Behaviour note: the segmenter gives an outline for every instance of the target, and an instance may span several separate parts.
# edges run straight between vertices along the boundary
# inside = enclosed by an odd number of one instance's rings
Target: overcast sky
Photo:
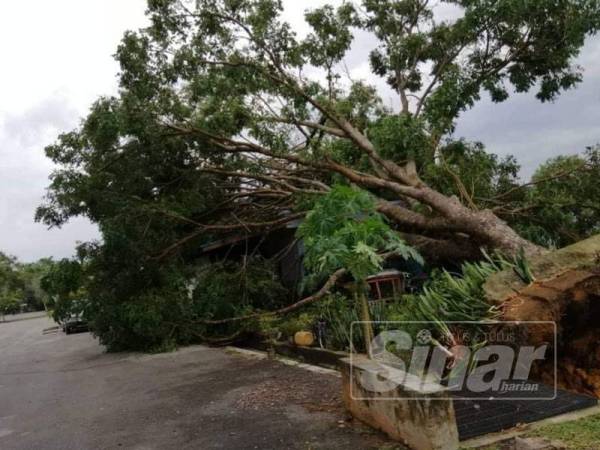
[[[123,32],[144,25],[145,0],[21,0],[0,2],[0,48],[3,61],[0,77],[0,251],[15,255],[25,262],[48,256],[59,258],[72,256],[76,242],[98,238],[96,228],[84,220],[76,220],[59,230],[47,230],[44,225],[34,223],[33,215],[42,198],[52,166],[43,153],[44,147],[53,141],[58,133],[75,128],[97,96],[116,93],[118,67],[112,57]],[[537,165],[553,155],[582,152],[586,146],[600,142],[600,40],[594,39],[587,43],[578,62],[585,68],[585,81],[577,90],[564,94],[554,104],[540,104],[530,95],[519,95],[498,106],[484,100],[461,118],[456,135],[484,142],[490,151],[500,154],[514,154],[523,165],[522,178],[528,178]],[[368,46],[359,40],[356,44],[358,53],[348,62],[354,77],[367,76],[368,68],[364,54]],[[323,2],[318,0],[305,1],[285,0],[289,20],[297,21],[306,7]]]

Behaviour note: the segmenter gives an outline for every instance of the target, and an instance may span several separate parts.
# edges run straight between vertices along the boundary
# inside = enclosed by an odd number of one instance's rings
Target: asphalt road
[[[339,399],[339,379],[329,375],[318,374],[272,361],[254,359],[228,353],[224,350],[204,347],[192,347],[172,353],[155,355],[127,354],[106,354],[89,333],[67,336],[57,331],[44,334],[43,330],[54,325],[47,317],[0,323],[0,450],[137,449],[347,449],[382,448],[389,444],[379,435],[350,420],[344,412]]]

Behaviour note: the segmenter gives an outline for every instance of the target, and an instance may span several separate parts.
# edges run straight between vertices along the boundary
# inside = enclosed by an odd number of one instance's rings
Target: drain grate
[[[579,410],[598,405],[598,399],[585,395],[558,390],[555,400],[503,400],[499,398],[492,400],[486,400],[487,395],[481,395],[482,400],[465,400],[460,397],[474,397],[473,393],[459,392],[455,393],[454,405],[460,441],[491,433],[502,431],[523,423],[530,423],[569,412]],[[553,396],[554,389],[543,384],[536,394],[528,393],[527,397],[533,397],[548,398]]]

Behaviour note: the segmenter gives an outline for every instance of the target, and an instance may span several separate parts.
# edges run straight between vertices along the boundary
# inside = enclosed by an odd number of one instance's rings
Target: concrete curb
[[[0,324],[5,323],[11,323],[48,317],[48,315],[44,312],[40,312],[38,313],[26,313],[22,314],[10,315],[3,316],[5,320],[0,320]]]
[[[287,365],[296,367],[316,373],[334,376],[340,378],[341,378],[341,374],[339,371],[322,367],[299,362],[291,359],[276,356],[273,360]],[[230,346],[225,347],[225,351],[229,353],[259,359],[269,359],[269,356],[267,352],[246,349]]]

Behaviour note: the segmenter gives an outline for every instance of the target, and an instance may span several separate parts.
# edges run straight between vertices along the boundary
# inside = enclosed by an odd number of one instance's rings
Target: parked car
[[[62,323],[62,328],[64,332],[68,335],[73,333],[84,332],[89,331],[88,322],[83,318],[81,314],[71,314],[71,316]]]

